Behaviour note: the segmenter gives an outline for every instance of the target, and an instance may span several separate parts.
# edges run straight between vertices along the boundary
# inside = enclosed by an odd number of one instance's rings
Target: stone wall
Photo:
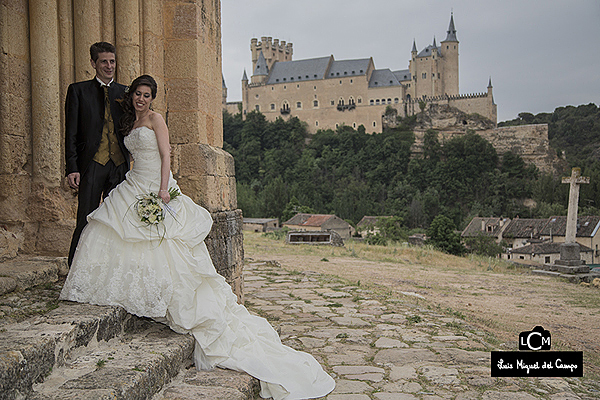
[[[17,253],[66,256],[75,224],[76,193],[69,188],[64,177],[64,102],[68,85],[73,82],[90,79],[95,75],[89,61],[89,48],[92,43],[103,40],[115,44],[117,49],[117,81],[126,85],[142,73],[153,75],[159,86],[158,95],[152,106],[166,118],[170,132],[173,172],[183,191],[212,213],[215,223],[212,233],[227,244],[211,247],[218,270],[230,279],[241,296],[241,273],[243,252],[240,237],[232,227],[238,219],[233,158],[223,150],[221,101],[222,95],[220,0],[152,0],[132,1],[110,0],[11,0],[0,3],[0,92],[0,184],[4,188],[0,194],[0,258],[14,257]]]
[[[507,127],[495,127],[495,123],[476,114],[469,114],[448,105],[429,104],[424,112],[417,114],[417,125],[415,129],[415,142],[412,148],[413,156],[419,156],[422,152],[424,135],[429,128],[437,131],[439,141],[442,143],[468,131],[473,131],[491,143],[499,155],[509,151],[521,156],[525,162],[535,164],[542,173],[548,173],[554,175],[562,171],[564,163],[550,146],[548,136],[548,125],[544,124]],[[389,126],[396,124],[395,115],[389,115],[384,122]]]

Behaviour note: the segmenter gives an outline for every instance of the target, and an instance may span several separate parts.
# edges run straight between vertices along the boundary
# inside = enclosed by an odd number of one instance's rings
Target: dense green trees
[[[434,129],[425,133],[422,155],[410,157],[414,136],[409,119],[397,128],[377,134],[368,134],[362,126],[356,130],[344,125],[335,131],[325,130],[310,136],[304,123],[296,118],[268,122],[259,112],[250,112],[243,122],[240,115],[224,114],[224,148],[235,157],[238,188],[238,204],[247,217],[276,217],[286,221],[296,210],[310,210],[320,213],[332,213],[355,224],[365,215],[394,215],[408,229],[430,227],[437,216],[442,214],[456,228],[463,229],[473,216],[540,217],[566,213],[568,186],[560,184],[560,177],[541,175],[533,165],[526,165],[521,157],[512,153],[498,154],[491,144],[471,131],[447,141],[442,146]],[[561,107],[550,113],[534,115],[522,112],[517,119],[499,125],[535,123],[548,123],[551,144],[565,154],[571,165],[582,167],[584,175],[591,177],[591,184],[582,186],[580,200],[582,214],[597,213],[600,205],[600,112],[594,104],[576,107]],[[533,208],[526,207],[524,199],[532,199],[537,205]]]

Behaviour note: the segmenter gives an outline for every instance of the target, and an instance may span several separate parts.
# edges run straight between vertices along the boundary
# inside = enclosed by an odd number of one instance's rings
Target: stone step
[[[211,371],[197,371],[194,367],[181,372],[177,377],[162,390],[153,397],[152,400],[199,400],[203,399],[218,400],[252,400],[260,398],[258,394],[260,388],[259,381],[245,373],[221,369],[218,368]]]
[[[19,399],[31,392],[33,384],[42,381],[53,369],[64,365],[74,351],[93,342],[108,341],[122,334],[125,330],[134,331],[139,324],[138,319],[126,313],[121,307],[103,307],[68,302],[62,303],[55,309],[45,314],[30,318],[18,323],[2,325],[0,335],[0,400]]]
[[[42,383],[33,385],[33,391],[28,398],[32,400],[82,400],[101,399],[136,400],[149,399],[160,390],[183,369],[190,366],[194,346],[192,336],[175,333],[165,325],[154,322],[147,321],[143,331],[132,334],[125,334],[107,341],[99,342],[92,341],[89,345],[72,352],[71,357],[62,366],[53,369],[50,375],[46,377]]]
[[[256,398],[259,382],[245,373],[217,369],[213,371],[196,371],[192,364],[194,341],[192,337],[175,333],[165,325],[129,314],[119,307],[96,306],[62,301],[57,308],[44,314],[17,323],[5,324],[0,327],[0,400],[55,400],[62,399],[77,400],[110,399],[136,400],[141,399],[209,399],[220,400],[231,399],[250,400]]]

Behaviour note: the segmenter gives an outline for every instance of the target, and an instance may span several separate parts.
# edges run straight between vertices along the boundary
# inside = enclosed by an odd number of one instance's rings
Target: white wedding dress
[[[102,305],[120,305],[131,313],[167,322],[173,331],[192,334],[196,340],[194,358],[197,369],[210,369],[220,367],[248,373],[261,381],[261,397],[287,400],[323,397],[334,389],[335,383],[312,356],[283,345],[275,331],[265,319],[252,315],[241,305],[223,277],[216,272],[204,242],[212,226],[212,220],[208,211],[194,203],[189,197],[182,195],[169,202],[176,215],[166,214],[163,228],[150,227],[141,223],[133,206],[138,195],[159,191],[161,162],[154,131],[144,126],[133,130],[124,140],[134,159],[133,169],[127,173],[126,179],[113,190],[100,207],[88,216],[88,224],[81,235],[70,272],[60,295],[60,299]],[[169,188],[178,187],[171,174]]]

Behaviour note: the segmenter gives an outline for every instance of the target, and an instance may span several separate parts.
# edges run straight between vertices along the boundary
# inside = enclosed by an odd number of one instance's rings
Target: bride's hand
[[[166,205],[170,200],[171,198],[169,192],[166,190],[159,190],[158,195],[163,201]]]

